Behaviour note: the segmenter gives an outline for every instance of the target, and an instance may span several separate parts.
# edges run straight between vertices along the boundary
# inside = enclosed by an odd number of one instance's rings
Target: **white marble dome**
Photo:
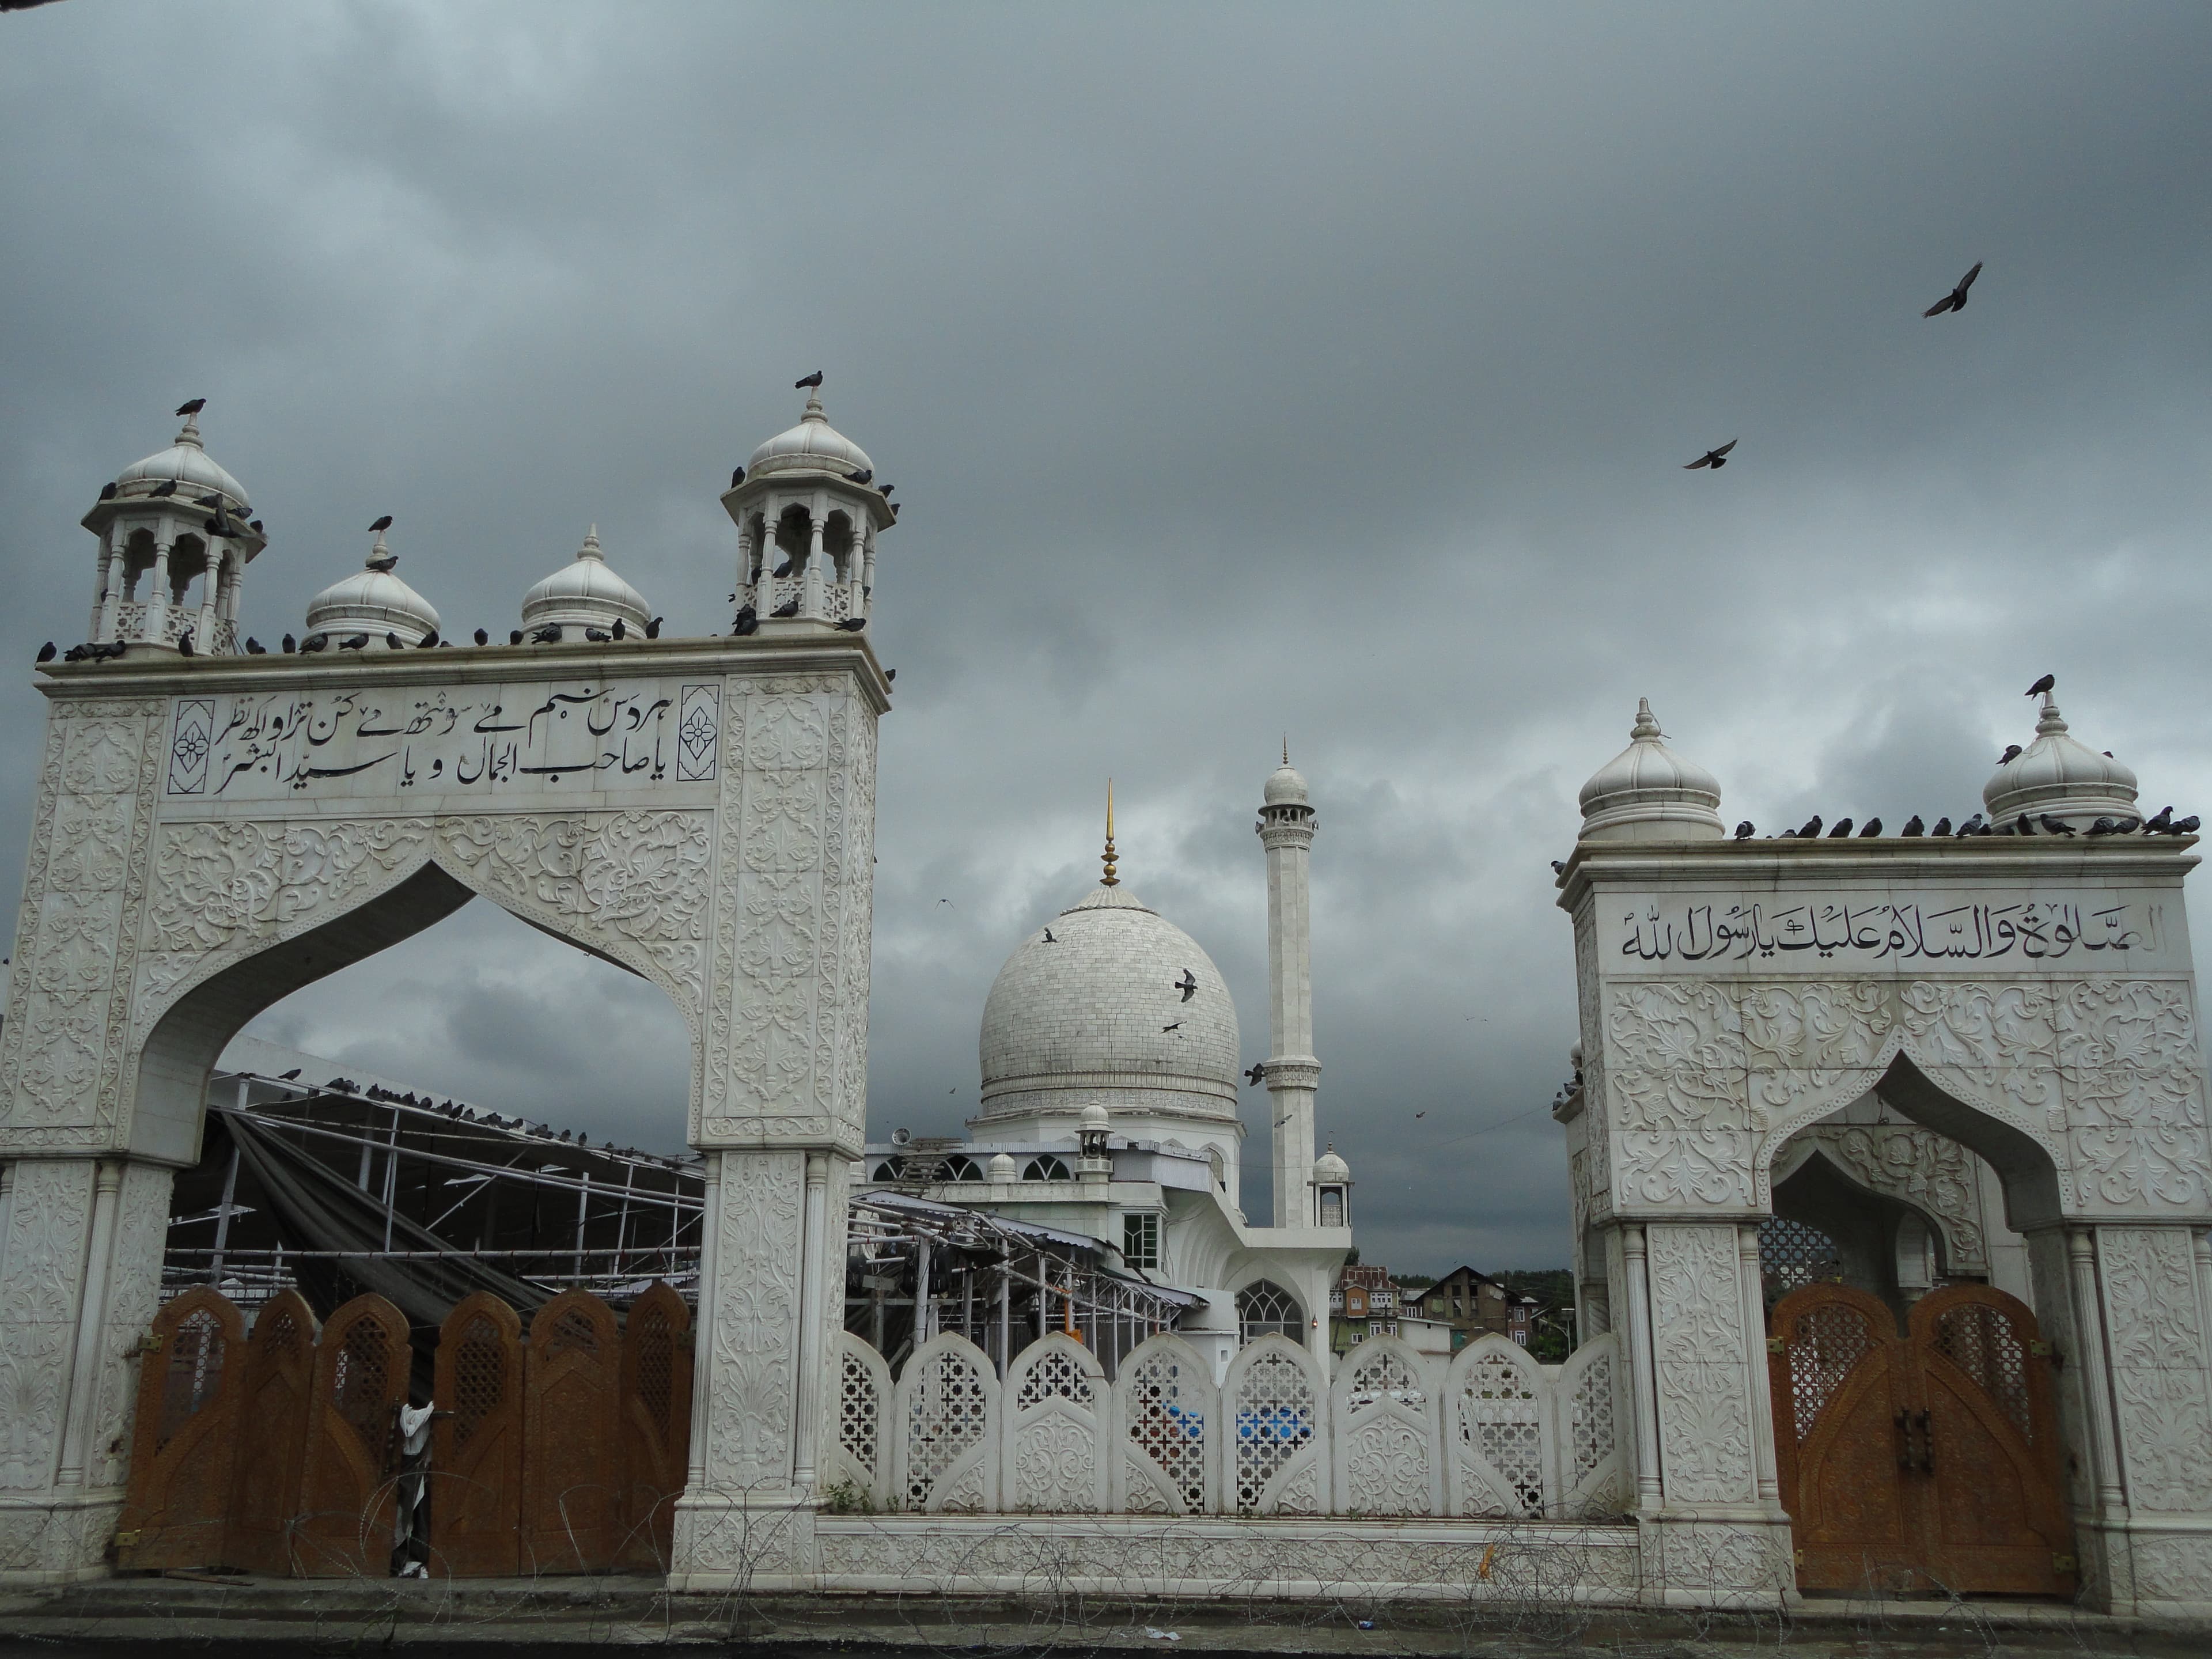
[[[748,476],[799,471],[829,471],[842,475],[872,470],[872,464],[865,451],[828,424],[817,389],[811,392],[801,422],[762,444],[754,451],[747,466]]]
[[[1665,742],[1646,699],[1641,699],[1629,746],[1584,783],[1579,797],[1583,819],[1580,838],[1588,841],[1675,841],[1721,839],[1724,833],[1718,810],[1721,796],[1717,781],[1709,771],[1674,752]]]
[[[1134,1120],[1159,1116],[1234,1123],[1238,1103],[1239,1028],[1233,1003],[1216,965],[1195,942],[1121,886],[1101,886],[1022,943],[1003,966],[988,996],[981,1028],[981,1110],[975,1124],[1016,1116],[1065,1116],[1071,1134],[1083,1109],[1096,1103],[1109,1111],[1117,1130],[1151,1138],[1152,1130]],[[1188,969],[1198,987],[1187,1003],[1176,985]]]
[[[605,562],[595,528],[592,525],[574,561],[532,586],[523,600],[522,617],[525,629],[558,625],[567,629],[593,628],[611,631],[617,618],[625,623],[625,636],[641,637],[652,614],[643,597]]]
[[[1984,800],[1992,821],[2002,825],[2025,813],[2032,817],[2045,813],[2084,828],[2102,815],[2121,819],[2137,816],[2137,779],[2130,768],[2072,738],[2051,693],[2045,694],[2034,740],[2010,763],[1999,764],[1984,788]]]
[[[368,556],[371,567],[332,584],[316,595],[307,608],[306,623],[308,634],[328,633],[337,636],[365,632],[379,641],[387,634],[396,634],[410,647],[439,629],[441,618],[433,605],[388,568],[375,568],[379,564],[397,563],[380,533]]]
[[[187,487],[198,493],[219,492],[227,498],[227,504],[242,512],[251,511],[243,485],[205,453],[195,415],[188,416],[173,445],[125,468],[116,478],[118,497],[145,495],[164,480],[178,483],[181,495]]]
[[[1345,1160],[1336,1154],[1332,1142],[1313,1164],[1313,1178],[1317,1182],[1342,1182],[1350,1181],[1350,1171]]]
[[[1266,805],[1309,805],[1310,799],[1306,779],[1285,760],[1285,763],[1269,777],[1264,787],[1263,799]]]

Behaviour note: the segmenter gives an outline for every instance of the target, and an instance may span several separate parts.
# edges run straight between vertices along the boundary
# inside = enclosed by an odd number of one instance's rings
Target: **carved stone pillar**
[[[172,599],[169,584],[169,559],[172,544],[166,524],[161,538],[155,542],[153,564],[149,575],[149,587],[142,638],[145,643],[165,643],[167,619]]]
[[[823,615],[823,562],[825,557],[824,538],[825,520],[817,508],[810,514],[809,538],[799,615],[803,617],[818,618]]]

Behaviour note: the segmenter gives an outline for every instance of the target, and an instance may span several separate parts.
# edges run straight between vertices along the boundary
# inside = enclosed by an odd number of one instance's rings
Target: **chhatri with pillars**
[[[982,1010],[975,1137],[919,1172],[865,1134],[877,726],[890,697],[869,641],[880,538],[897,520],[868,455],[829,425],[815,376],[802,418],[732,476],[733,632],[672,637],[588,534],[578,556],[530,589],[507,642],[452,643],[380,527],[365,567],[316,596],[296,653],[240,639],[244,568],[267,545],[241,486],[206,456],[197,423],[100,491],[92,640],[41,668],[48,720],[0,1054],[0,1582],[55,1584],[110,1571],[144,1364],[180,1363],[150,1348],[173,1172],[198,1162],[210,1073],[228,1040],[276,1000],[483,898],[662,988],[690,1035],[687,1138],[703,1157],[689,1453],[665,1566],[676,1589],[1030,1592],[1036,1587],[1335,1597],[1347,1582],[1445,1601],[1542,1583],[1583,1601],[1771,1608],[1831,1588],[2074,1595],[2116,1611],[2212,1615],[2212,1158],[2184,895],[2196,822],[2139,816],[2134,774],[2074,738],[2049,695],[2033,738],[1990,780],[1970,834],[1727,836],[1717,780],[1671,748],[1646,705],[1623,752],[1591,778],[1557,896],[1571,920],[1581,1043],[1565,1097],[1582,1345],[1554,1367],[1498,1336],[1440,1357],[1382,1336],[1331,1364],[1315,1321],[1350,1236],[1349,1170],[1316,1141],[1307,862],[1316,825],[1305,781],[1285,762],[1262,791],[1269,924],[1273,1225],[1251,1227],[1238,1207],[1237,1015],[1206,953],[1121,884],[1110,841],[1100,885],[1016,946]],[[1185,1322],[1106,1356],[1077,1333],[1060,1243]],[[849,1297],[886,1294],[880,1243],[904,1215],[920,1320],[908,1352],[887,1356],[847,1322]],[[976,1343],[994,1251],[1020,1233],[1039,1315],[1022,1348]],[[333,1394],[310,1402],[380,1487],[376,1440]],[[196,1411],[206,1378],[170,1368],[174,1400]]]

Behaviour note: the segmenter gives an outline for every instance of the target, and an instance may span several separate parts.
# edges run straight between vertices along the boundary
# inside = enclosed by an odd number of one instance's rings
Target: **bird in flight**
[[[1978,261],[1964,276],[1951,292],[1923,312],[1923,318],[1932,318],[1946,313],[1961,310],[1967,302],[1968,292],[1983,268],[1982,262]]]
[[[1256,1063],[1243,1074],[1248,1084],[1257,1085],[1264,1079],[1266,1073],[1265,1063]]]
[[[823,382],[823,372],[818,369],[794,382],[794,389],[819,389]]]
[[[1413,1115],[1417,1121],[1425,1116],[1425,1109],[1416,1112]]]
[[[1178,1021],[1172,1024],[1162,1026],[1162,1030],[1164,1034],[1178,1030],[1182,1022]]]
[[[2052,691],[2055,687],[2055,675],[2046,672],[2029,688],[2025,695],[2033,697]]]
[[[195,415],[204,409],[207,400],[204,398],[197,398],[187,401],[179,406],[174,412],[177,416],[184,416]]]
[[[391,528],[394,521],[391,514],[379,516],[368,528],[371,533],[380,533]]]
[[[1684,470],[1710,469],[1717,471],[1727,464],[1726,458],[1741,440],[1732,439],[1728,443],[1706,452],[1702,457],[1685,465]]]
[[[1187,1003],[1191,1000],[1199,986],[1191,970],[1186,967],[1180,980],[1171,982],[1171,988],[1178,988],[1182,993],[1182,1001]]]

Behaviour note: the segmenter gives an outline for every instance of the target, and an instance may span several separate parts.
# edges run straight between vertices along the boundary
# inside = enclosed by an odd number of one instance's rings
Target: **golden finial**
[[[1115,866],[1112,788],[1112,781],[1109,777],[1108,790],[1105,847],[1103,857],[1103,871],[1101,885],[1110,888],[1118,885]]]

